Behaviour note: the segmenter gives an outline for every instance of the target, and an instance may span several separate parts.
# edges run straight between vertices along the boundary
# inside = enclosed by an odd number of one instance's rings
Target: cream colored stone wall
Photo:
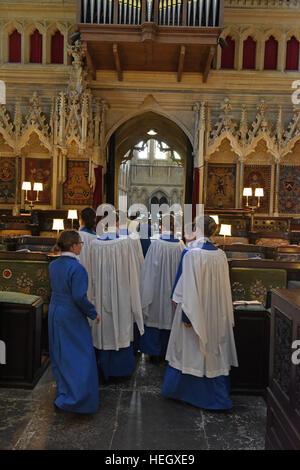
[[[290,162],[300,165],[298,142],[300,138],[300,114],[293,106],[291,99],[293,82],[300,79],[300,72],[288,72],[284,71],[286,42],[294,34],[300,41],[300,8],[251,8],[245,3],[240,8],[231,0],[226,2],[223,37],[231,33],[237,42],[235,64],[235,70],[220,70],[221,49],[219,47],[215,62],[215,69],[210,71],[207,82],[203,84],[201,75],[183,73],[181,83],[177,82],[177,73],[123,72],[123,82],[118,81],[116,71],[97,71],[95,80],[88,79],[87,89],[91,96],[86,117],[75,125],[71,114],[78,105],[69,103],[65,117],[69,132],[62,125],[55,134],[55,126],[60,126],[59,93],[70,93],[70,78],[72,73],[79,73],[67,53],[68,38],[76,29],[76,0],[58,1],[34,1],[14,1],[0,2],[0,79],[5,81],[7,88],[7,103],[0,117],[0,156],[22,156],[50,157],[53,161],[53,196],[50,208],[62,207],[62,186],[65,176],[64,171],[67,158],[88,160],[90,164],[90,179],[92,184],[93,165],[101,163],[106,168],[106,147],[112,134],[124,123],[134,116],[141,116],[149,110],[170,119],[185,133],[194,149],[194,166],[202,166],[204,161],[255,163],[266,162],[270,164]],[[257,71],[241,70],[242,58],[242,40],[250,34],[257,40]],[[279,42],[278,71],[263,71],[264,40],[272,34]],[[51,35],[58,28],[65,37],[64,65],[49,65],[49,47]],[[16,27],[22,35],[22,64],[11,64],[7,62],[7,45],[8,35]],[[29,36],[36,27],[43,36],[43,64],[29,64]],[[30,101],[35,91],[38,95],[40,108],[46,120],[42,124],[37,117],[32,126],[28,121],[32,108]],[[85,139],[81,133],[83,128],[90,129],[90,123],[96,124],[100,134]],[[264,99],[266,110],[262,115],[258,108]],[[229,99],[230,110],[224,111],[224,99]],[[37,146],[36,138],[31,137],[32,132],[38,137],[41,146]],[[202,115],[197,103],[203,103]],[[242,201],[238,195],[236,205]],[[71,133],[71,123],[74,129]]]

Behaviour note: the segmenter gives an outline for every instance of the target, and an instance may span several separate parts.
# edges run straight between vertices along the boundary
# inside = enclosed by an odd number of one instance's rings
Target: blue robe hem
[[[230,391],[230,380],[229,376],[220,376],[215,378],[199,377],[187,374],[183,374],[180,370],[174,368],[168,365],[166,370],[161,392],[163,396],[191,404],[192,405],[202,409],[213,410],[230,410],[233,406],[229,395]]]

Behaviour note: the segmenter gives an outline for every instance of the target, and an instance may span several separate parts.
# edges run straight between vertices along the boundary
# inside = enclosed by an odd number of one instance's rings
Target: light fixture
[[[43,184],[41,183],[33,183],[33,191],[35,191],[37,192],[36,199],[32,200],[29,200],[28,197],[28,191],[32,191],[32,187],[31,182],[26,182],[25,180],[22,184],[22,190],[25,190],[25,202],[29,202],[30,204],[30,208],[32,211],[35,202],[39,202],[39,191],[43,191]]]
[[[31,183],[29,182],[25,182],[25,180],[22,184],[22,190],[25,190],[25,199],[27,202],[28,198],[28,191],[32,190],[31,189]]]
[[[244,188],[243,191],[243,196],[247,197],[246,198],[246,204],[247,208],[249,206],[248,199],[249,195],[251,198],[252,194],[252,188]]]
[[[64,230],[64,220],[62,219],[53,219],[53,223],[52,230],[57,230],[57,237],[59,234],[59,230]]]
[[[223,224],[221,224],[221,226],[220,230],[219,235],[223,235],[224,237],[224,245],[225,243],[225,237],[227,236],[231,236],[231,225]]]
[[[211,218],[214,219],[215,222],[218,226],[219,222],[219,216],[217,215],[210,215]]]
[[[153,136],[157,135],[157,133],[154,129],[150,129],[147,133],[148,135]]]
[[[255,191],[255,197],[259,198],[258,199],[258,202],[257,207],[260,207],[260,198],[264,196],[264,192],[263,188],[256,188]]]
[[[34,183],[33,190],[36,191],[37,191],[36,203],[37,202],[39,201],[39,191],[43,191],[43,184],[41,183]]]
[[[68,216],[67,218],[72,220],[72,230],[73,228],[73,221],[74,219],[78,219],[78,217],[77,210],[68,210]]]

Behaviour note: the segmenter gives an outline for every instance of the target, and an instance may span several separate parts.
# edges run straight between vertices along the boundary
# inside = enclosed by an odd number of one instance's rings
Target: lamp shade
[[[33,190],[36,191],[43,191],[43,184],[41,183],[34,183]]]
[[[219,216],[217,215],[210,215],[211,218],[214,219],[215,222],[218,226],[219,222]]]
[[[22,190],[31,190],[31,183],[29,182],[23,182],[22,185]]]
[[[243,191],[243,196],[252,196],[252,188],[244,188]]]
[[[154,129],[151,129],[146,133],[151,136],[157,135],[157,133]]]
[[[77,210],[68,210],[68,219],[78,219]]]
[[[53,224],[52,229],[55,230],[64,230],[64,220],[62,219],[53,219]]]
[[[220,230],[219,235],[227,236],[231,236],[231,225],[221,224],[221,226]]]
[[[258,197],[262,197],[264,196],[264,192],[263,188],[256,188],[255,191],[255,196]]]

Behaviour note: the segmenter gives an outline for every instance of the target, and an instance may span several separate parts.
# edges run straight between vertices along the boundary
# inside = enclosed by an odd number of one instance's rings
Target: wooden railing
[[[78,0],[77,5],[78,10],[77,15],[78,23],[93,24],[113,24],[140,25],[149,22],[155,23],[161,26],[179,26],[202,27],[218,27],[222,26],[223,11],[224,7],[223,4],[224,0]]]
[[[225,8],[244,8],[277,9],[293,9],[300,10],[300,4],[299,0],[225,0]]]

